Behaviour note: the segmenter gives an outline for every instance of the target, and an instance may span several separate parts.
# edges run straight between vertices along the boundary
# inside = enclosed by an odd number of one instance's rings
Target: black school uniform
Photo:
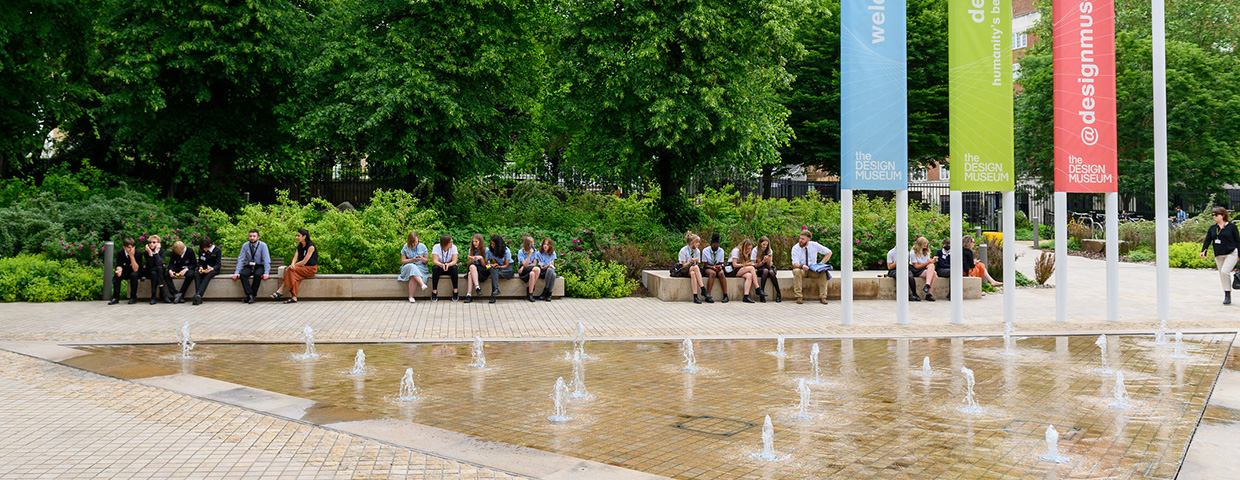
[[[118,253],[118,265],[121,269],[121,274],[112,278],[112,295],[114,299],[119,298],[119,294],[121,281],[129,281],[129,294],[128,298],[132,299],[136,297],[138,282],[143,275],[144,270],[143,261],[143,254],[135,250],[135,254],[138,267],[135,271],[132,265],[130,256],[127,251],[122,248]]]
[[[183,297],[187,291],[191,283],[194,283],[197,278],[197,261],[193,249],[186,247],[181,254],[177,254],[173,251],[168,252],[168,269],[173,273],[179,273],[182,269],[186,270],[181,287],[179,291]],[[171,275],[169,277],[169,288],[171,291],[173,285]]]
[[[158,298],[159,287],[164,286],[171,286],[170,280],[168,279],[166,258],[168,251],[164,249],[159,250],[158,252],[152,253],[144,249],[142,252],[145,262],[144,272],[143,276],[151,281],[151,300]]]
[[[197,263],[197,280],[196,296],[203,296],[211,280],[218,274],[221,267],[222,250],[218,245],[213,245],[208,249],[203,249],[198,252]],[[199,272],[208,268],[211,270],[205,273]]]

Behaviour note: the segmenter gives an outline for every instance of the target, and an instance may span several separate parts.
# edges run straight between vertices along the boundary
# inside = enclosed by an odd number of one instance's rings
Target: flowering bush
[[[625,267],[614,262],[587,260],[575,264],[570,268],[560,271],[565,283],[565,292],[567,296],[578,298],[617,298],[629,296],[638,287],[638,282],[627,275]]]
[[[54,260],[70,260],[85,266],[101,266],[105,247],[97,232],[89,232],[85,235],[79,234],[75,228],[64,235],[45,240],[43,246],[44,255],[48,258]]]

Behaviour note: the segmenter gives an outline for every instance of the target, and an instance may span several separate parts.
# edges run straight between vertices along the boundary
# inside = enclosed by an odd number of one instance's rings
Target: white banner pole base
[[[1119,263],[1118,200],[1118,193],[1110,192],[1105,194],[1106,204],[1106,236],[1105,240],[1107,271],[1107,321],[1114,322],[1119,322],[1119,276],[1118,271]]]
[[[908,190],[897,190],[896,217],[896,239],[897,259],[895,284],[897,305],[897,325],[909,325],[909,294],[907,281],[908,273]]]
[[[951,261],[949,282],[951,301],[951,324],[963,324],[962,285],[962,261]],[[949,201],[951,252],[957,252],[961,249],[962,235],[962,193],[958,191],[950,191]],[[926,268],[935,268],[933,264]],[[953,253],[953,257],[958,256]]]
[[[1002,195],[1002,201],[1003,245],[1003,282],[1005,286],[1012,285],[1008,288],[1004,288],[1003,298],[1004,302],[1004,323],[1014,323],[1016,319],[1015,296],[1016,285],[1015,274],[1016,270],[1015,241],[1016,236],[1015,219],[1015,191],[1005,191]]]
[[[840,263],[842,272],[841,277],[841,325],[850,327],[853,323],[853,233],[853,191],[849,189],[841,189],[841,233],[840,244],[841,256]]]
[[[1067,227],[1068,223],[1067,192],[1054,192],[1055,225],[1054,229],[1055,241],[1055,279],[1056,301],[1056,322],[1063,323],[1068,322],[1068,261],[1069,257],[1067,251],[1068,244]]]

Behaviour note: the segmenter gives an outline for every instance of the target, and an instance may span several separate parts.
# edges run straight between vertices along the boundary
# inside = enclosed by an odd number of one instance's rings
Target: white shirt
[[[757,247],[755,247],[751,250],[750,255],[750,260],[756,263],[760,263],[758,257],[758,251],[759,251]]]
[[[697,249],[692,249],[690,246],[686,245],[679,251],[678,260],[680,264],[688,264],[693,259],[701,259],[701,251]]]
[[[931,258],[930,254],[918,255],[914,250],[910,250],[909,255],[909,261],[910,265],[924,263],[929,262]]]
[[[791,262],[795,265],[813,265],[818,263],[818,255],[829,255],[833,252],[828,248],[814,241],[810,241],[803,248],[799,243],[793,245],[790,254]]]
[[[453,256],[459,254],[456,245],[454,244],[445,252],[440,244],[436,243],[432,250],[432,254],[437,256],[439,262],[445,264],[449,263],[452,259]]]
[[[887,267],[890,269],[894,269],[897,263],[897,258],[898,248],[894,247],[888,251],[886,258]]]
[[[713,251],[709,246],[703,253],[703,262],[709,265],[718,265],[726,263],[725,250],[721,248]]]

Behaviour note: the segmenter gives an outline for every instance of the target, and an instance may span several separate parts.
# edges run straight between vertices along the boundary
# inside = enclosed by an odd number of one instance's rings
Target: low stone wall
[[[357,275],[353,274],[321,274],[302,281],[299,290],[299,299],[405,299],[408,295],[408,282],[398,282],[396,274]],[[204,296],[205,299],[242,299],[244,292],[240,280],[232,281],[230,272],[213,278]],[[499,297],[510,298],[525,298],[528,285],[515,276],[511,279],[501,279],[498,284],[500,291]],[[270,295],[282,284],[283,267],[279,273],[262,282],[258,294],[260,299]],[[445,276],[440,278],[439,288],[440,298],[450,298],[452,289],[450,280]],[[138,299],[150,299],[150,281],[141,281],[138,291]],[[553,289],[553,297],[562,297],[564,293],[564,279],[558,278]],[[483,281],[481,298],[490,298],[490,279]],[[431,288],[415,291],[415,298],[421,299],[430,297]],[[460,296],[465,297],[466,280],[464,275],[459,275]],[[536,285],[535,296],[541,292],[545,284],[541,278]],[[176,279],[172,282],[179,288],[182,280]],[[191,286],[190,297],[196,286]],[[122,284],[122,289],[128,288]],[[285,291],[286,298],[289,292]]]
[[[690,291],[690,278],[672,278],[667,270],[644,270],[641,276],[641,282],[652,295],[664,301],[690,301],[694,292]],[[895,300],[895,279],[885,277],[886,271],[861,271],[853,273],[853,299],[858,300]],[[981,283],[982,279],[975,277],[964,277],[963,281],[964,299],[969,300],[980,299],[982,295]],[[793,293],[793,275],[791,271],[777,271],[783,299],[788,300],[796,299]],[[735,301],[739,301],[742,295],[744,280],[736,277],[727,278],[729,297]],[[840,299],[841,280],[838,272],[832,272],[833,277],[828,283],[828,299]],[[815,279],[806,278],[803,287],[803,296],[807,299],[817,299],[819,295]],[[946,279],[936,281],[932,294],[938,299],[946,299],[950,286]],[[711,293],[717,302],[722,298],[721,290],[717,285]],[[767,283],[768,302],[772,299],[774,293],[771,282]],[[924,284],[924,280],[918,277],[917,283],[918,293]],[[751,296],[756,301],[756,296]]]

